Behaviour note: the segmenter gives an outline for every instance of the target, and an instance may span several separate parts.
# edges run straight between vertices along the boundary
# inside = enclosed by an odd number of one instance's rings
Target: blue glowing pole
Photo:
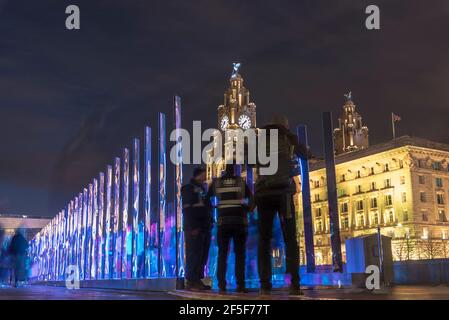
[[[86,243],[87,241],[86,254],[86,262],[85,279],[91,280],[91,271],[92,261],[91,257],[92,249],[92,226],[93,204],[93,185],[89,184],[88,192],[87,223],[87,236]]]
[[[144,236],[145,248],[145,277],[158,277],[158,240],[157,217],[152,214],[151,187],[151,172],[152,168],[151,164],[152,156],[151,142],[152,136],[150,127],[145,127],[145,156],[144,163],[145,179],[144,183],[145,191],[144,201],[145,219],[145,232]]]
[[[60,280],[60,273],[61,265],[60,267],[61,259],[61,250],[60,246],[61,240],[60,232],[61,226],[61,222],[60,213],[58,213],[56,217],[56,228],[57,238],[55,246],[56,254],[56,271],[55,269],[56,276],[56,280]],[[39,240],[39,244],[40,246],[40,242]]]
[[[78,227],[77,236],[77,263],[78,269],[80,273],[80,279],[82,279],[81,276],[81,271],[83,267],[82,264],[81,260],[82,254],[82,244],[83,236],[82,238],[83,226],[83,194],[79,192],[78,199],[78,216],[77,229]]]
[[[69,224],[68,233],[68,240],[67,242],[69,255],[68,264],[69,266],[74,264],[74,247],[73,243],[74,231],[74,219],[75,215],[74,208],[74,202],[72,199],[69,204],[69,209],[70,209],[68,213]]]
[[[69,259],[69,247],[68,243],[69,225],[69,219],[68,214],[70,210],[68,205],[64,211],[63,210],[64,217],[63,242],[64,257],[63,262],[63,279],[65,279],[66,275],[66,270],[68,265]]]
[[[60,269],[59,274],[60,280],[64,280],[64,276],[65,268],[64,263],[65,265],[65,239],[64,235],[65,229],[65,221],[64,210],[61,210],[60,215],[60,241],[59,245],[60,251]]]
[[[140,205],[140,139],[133,139],[133,151],[132,174],[132,207],[133,229],[133,239],[132,262],[132,278],[142,278],[144,274],[144,217],[139,209]]]
[[[49,263],[48,278],[49,280],[53,280],[53,263],[54,259],[53,248],[53,221],[49,221],[51,222],[45,227],[48,229],[49,239],[48,249],[49,253]]]
[[[97,254],[98,250],[97,245],[97,234],[98,212],[98,180],[94,178],[93,183],[92,206],[92,225],[91,229],[92,234],[91,241],[91,266],[90,271],[91,279],[96,279],[97,265],[98,261],[97,260]]]
[[[158,153],[159,157],[158,182],[159,197],[158,210],[158,220],[159,224],[158,233],[159,255],[158,262],[158,269],[159,277],[165,277],[166,275],[165,262],[163,254],[163,247],[165,228],[166,206],[166,128],[165,113],[159,113],[159,144]]]
[[[115,158],[114,169],[114,211],[113,220],[114,224],[113,229],[113,238],[114,256],[112,270],[113,278],[117,279],[121,278],[121,263],[122,241],[121,233],[120,204],[120,158]]]
[[[85,279],[86,277],[85,276],[87,268],[87,258],[86,260],[87,253],[86,255],[87,249],[87,242],[88,210],[88,192],[87,188],[83,188],[83,206],[82,210],[83,214],[82,221],[82,232],[80,260],[81,265],[80,272],[80,279]]]
[[[105,220],[105,247],[104,251],[105,256],[104,265],[104,278],[107,279],[111,278],[112,254],[111,256],[112,248],[111,233],[111,229],[112,197],[111,199],[112,193],[112,166],[108,165],[107,167],[106,180],[106,195],[105,193],[106,198],[105,203],[106,203]]]
[[[182,203],[181,190],[183,181],[182,158],[183,151],[182,147],[181,128],[182,116],[181,98],[178,96],[174,96],[174,116],[176,140],[175,139],[176,147],[176,162],[174,168],[175,174],[174,189],[175,201],[174,205],[176,218],[175,230],[176,230],[176,268],[175,275],[178,277],[184,277],[184,267],[185,263],[184,258],[184,245],[183,220]]]
[[[98,195],[97,197],[98,211],[97,234],[97,279],[104,279],[104,247],[105,243],[104,238],[104,204],[105,176],[103,172],[100,172],[99,177]]]
[[[122,239],[123,243],[122,246],[122,279],[131,279],[132,248],[132,218],[129,214],[129,149],[125,148],[123,154],[123,160],[122,183]]]
[[[72,240],[71,244],[72,248],[72,264],[76,266],[77,268],[78,264],[78,243],[77,239],[78,229],[78,208],[79,206],[78,199],[77,195],[74,199],[73,204],[74,202],[73,209],[73,223]]]

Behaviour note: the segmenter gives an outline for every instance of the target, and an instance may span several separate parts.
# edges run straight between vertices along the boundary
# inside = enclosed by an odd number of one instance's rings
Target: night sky
[[[401,116],[402,120],[397,126],[397,135],[409,134],[449,144],[449,0],[302,1],[200,1],[26,0],[0,0],[0,213],[52,216],[122,152],[122,146],[131,146],[132,137],[142,137],[144,125],[154,123],[159,110],[171,117],[173,94],[180,94],[183,100],[183,121],[188,129],[193,120],[203,120],[203,129],[216,125],[216,107],[221,104],[235,60],[242,62],[241,73],[257,107],[259,127],[274,111],[288,114],[292,126],[302,122],[308,125],[310,143],[314,154],[321,155],[321,111],[333,111],[336,119],[344,102],[343,94],[351,90],[356,105],[370,131],[371,145],[391,139],[391,111]],[[368,31],[365,27],[365,9],[368,4],[377,4],[381,11],[381,31]],[[81,30],[71,31],[65,29],[65,7],[70,4],[79,5],[81,12]]]

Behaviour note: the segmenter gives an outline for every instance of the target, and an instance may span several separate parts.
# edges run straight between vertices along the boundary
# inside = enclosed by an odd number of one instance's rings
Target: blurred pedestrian
[[[10,267],[8,263],[7,244],[7,242],[5,238],[5,232],[2,226],[0,224],[0,285],[2,286],[8,283],[9,275],[9,271]]]
[[[12,268],[13,273],[12,278],[13,286],[16,287],[19,285],[19,282],[26,282],[26,272],[27,274],[26,265],[27,253],[28,247],[28,243],[23,234],[24,233],[22,229],[18,229],[15,234],[12,238],[10,243],[8,252],[11,258]]]

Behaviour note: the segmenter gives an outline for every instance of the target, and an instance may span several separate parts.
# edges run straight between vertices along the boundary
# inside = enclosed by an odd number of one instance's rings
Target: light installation
[[[181,190],[183,178],[182,163],[182,156],[183,152],[182,148],[181,131],[181,98],[178,96],[174,96],[174,121],[175,125],[176,161],[174,165],[174,175],[175,179],[174,184],[174,206],[176,218],[176,223],[175,244],[177,249],[175,265],[176,268],[175,273],[179,278],[184,276],[184,235],[182,227],[183,222],[182,219],[182,203]]]
[[[111,220],[112,208],[112,179],[113,181],[112,174],[112,166],[108,164],[106,172],[106,181],[105,204],[105,224],[104,235],[105,239],[104,252],[104,279],[110,279],[112,275],[111,272],[112,260],[113,256],[112,254],[113,250],[111,238],[111,231],[112,223],[111,225],[112,218]]]
[[[169,185],[173,187],[172,202],[167,201],[167,160],[166,115],[160,112],[158,116],[157,163],[156,169],[158,182],[154,194],[157,200],[152,202],[152,145],[152,129],[146,126],[143,133],[143,147],[141,152],[140,139],[132,139],[132,155],[128,148],[124,148],[122,158],[114,158],[113,164],[106,166],[105,174],[101,173],[60,211],[51,222],[38,233],[30,242],[31,278],[41,281],[65,281],[68,267],[77,266],[81,280],[94,280],[106,279],[110,280],[173,277],[184,277],[184,240],[182,226],[182,201],[180,192],[183,181],[181,143],[176,144],[177,163],[173,165],[173,181]],[[257,267],[257,211],[249,216],[249,225],[246,274],[249,288],[258,286]],[[284,274],[285,270],[284,248],[279,220],[276,219],[274,228],[273,251],[273,286],[285,284]],[[181,142],[181,99],[175,96],[173,108],[174,114],[175,142]],[[213,231],[212,242],[206,274],[215,279],[217,254],[215,226]],[[234,273],[234,257],[230,254],[228,271],[228,284],[235,285]],[[252,169],[247,166],[247,182],[252,190],[254,185]]]
[[[121,232],[120,225],[121,227],[120,218],[120,166],[121,162],[120,158],[115,158],[114,169],[114,210],[113,225],[113,253],[112,276],[113,279],[121,279],[121,263],[122,241]]]
[[[145,220],[140,207],[140,139],[134,139],[133,143],[132,177],[132,205],[133,233],[132,240],[133,238],[132,263],[132,278],[141,278],[144,274],[144,226]]]
[[[152,147],[151,140],[152,136],[150,127],[145,127],[145,151],[144,164],[145,176],[144,181],[145,189],[144,206],[145,214],[144,251],[145,253],[144,274],[146,278],[158,277],[159,252],[158,237],[158,223],[157,212],[153,208],[151,198],[152,183],[151,185],[152,168],[151,163],[152,156],[151,147]]]
[[[105,177],[103,171],[99,175],[99,180],[97,200],[98,212],[98,217],[97,240],[97,279],[104,279],[104,262],[105,252],[104,248],[105,244],[104,231],[104,197]]]
[[[132,216],[129,215],[129,153],[129,149],[125,148],[123,152],[123,159],[122,182],[122,242],[122,278],[131,278],[132,250]]]
[[[159,164],[158,177],[158,196],[159,200],[158,205],[158,234],[159,254],[158,273],[160,277],[166,277],[167,275],[166,265],[167,255],[167,248],[165,247],[166,223],[166,153],[166,118],[164,113],[159,113],[159,120],[158,151]]]

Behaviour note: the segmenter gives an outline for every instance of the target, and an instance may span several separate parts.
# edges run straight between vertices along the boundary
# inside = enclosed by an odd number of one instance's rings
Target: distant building
[[[49,218],[29,216],[23,215],[0,215],[0,229],[5,231],[5,236],[8,238],[14,235],[19,228],[23,229],[25,236],[27,240],[31,240],[42,228],[50,222]]]
[[[449,257],[449,245],[447,241],[449,233],[448,207],[449,181],[449,145],[430,141],[425,139],[404,136],[395,140],[361,149],[356,151],[336,155],[336,170],[342,250],[345,253],[344,239],[376,232],[379,225],[383,234],[393,237],[393,253],[396,260],[417,259],[427,259]],[[310,186],[315,237],[315,255],[317,264],[327,264],[331,262],[329,215],[328,209],[325,166],[324,161],[310,163]],[[300,222],[298,225],[301,248],[304,248],[302,213],[302,201],[299,193],[296,199]],[[306,255],[302,251],[301,260]]]

